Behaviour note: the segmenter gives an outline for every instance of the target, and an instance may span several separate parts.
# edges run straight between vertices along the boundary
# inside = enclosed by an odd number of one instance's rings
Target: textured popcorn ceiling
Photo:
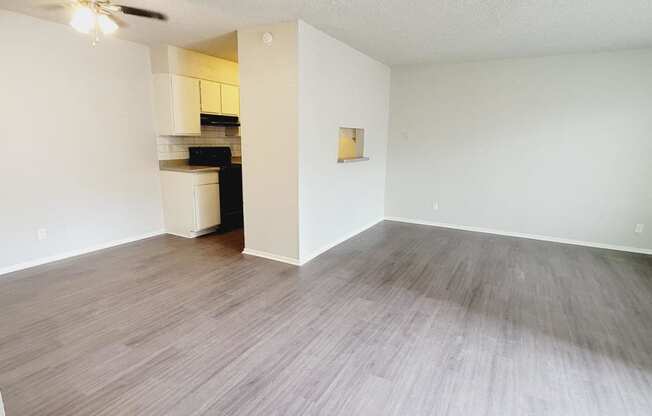
[[[421,62],[443,62],[557,54],[574,52],[646,47],[652,46],[652,0],[320,0],[120,0],[129,5],[156,9],[169,15],[170,21],[166,24],[133,17],[124,17],[129,27],[120,31],[119,37],[150,44],[165,43],[194,49],[229,59],[237,59],[235,30],[244,27],[299,18],[387,64],[401,64]],[[43,6],[67,1],[29,0],[0,0],[0,7],[50,20],[65,22],[70,12]]]

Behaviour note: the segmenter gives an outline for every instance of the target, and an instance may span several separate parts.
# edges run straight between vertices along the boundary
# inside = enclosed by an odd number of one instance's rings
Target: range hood
[[[234,116],[228,116],[209,114],[201,113],[201,125],[208,126],[240,126],[239,118]]]

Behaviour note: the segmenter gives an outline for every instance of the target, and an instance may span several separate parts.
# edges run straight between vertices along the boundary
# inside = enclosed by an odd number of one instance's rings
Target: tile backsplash
[[[239,127],[213,126],[201,126],[201,136],[178,137],[178,136],[157,136],[158,160],[188,159],[188,148],[192,146],[230,146],[233,156],[241,156],[241,140]]]

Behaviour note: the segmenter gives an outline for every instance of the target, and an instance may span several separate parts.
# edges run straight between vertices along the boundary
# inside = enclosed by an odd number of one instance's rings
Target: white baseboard
[[[297,266],[301,265],[300,264],[299,260],[294,258],[283,256],[278,255],[271,253],[257,250],[249,249],[245,247],[242,253],[248,255],[259,257],[267,259],[281,262]]]
[[[530,239],[582,246],[605,249],[628,252],[652,255],[652,249],[640,248],[592,242],[545,236],[499,230],[486,228],[452,224],[435,222],[423,220],[398,217],[386,217],[385,220],[438,227],[469,231],[490,234]]]
[[[285,263],[297,266],[300,266],[305,264],[324,252],[336,246],[362,232],[384,220],[381,218],[342,237],[335,241],[328,244],[313,252],[309,255],[301,259],[297,259],[278,255],[267,252],[245,248],[242,252],[243,254],[255,256]]]
[[[317,250],[302,258],[300,263],[301,265],[305,264],[321,254],[342,243],[347,240],[374,226],[383,220],[383,218],[380,218],[352,232],[348,233],[344,236],[328,244],[323,246]]]
[[[158,230],[152,232],[104,243],[51,256],[36,259],[0,268],[0,275],[9,273],[37,266],[52,262],[61,260],[85,254],[104,249],[132,242],[164,234],[164,230]]]
[[[163,233],[189,239],[195,238],[212,233],[218,230],[219,227],[212,227],[196,232],[189,232],[186,234],[179,233],[167,230],[166,229]]]

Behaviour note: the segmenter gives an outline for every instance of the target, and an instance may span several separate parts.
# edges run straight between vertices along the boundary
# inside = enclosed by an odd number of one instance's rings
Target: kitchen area
[[[151,48],[151,64],[153,75],[154,118],[156,122],[157,144],[164,214],[165,232],[182,237],[192,238],[214,232],[225,232],[243,227],[241,145],[239,117],[240,113],[238,63],[172,46],[165,45]]]

